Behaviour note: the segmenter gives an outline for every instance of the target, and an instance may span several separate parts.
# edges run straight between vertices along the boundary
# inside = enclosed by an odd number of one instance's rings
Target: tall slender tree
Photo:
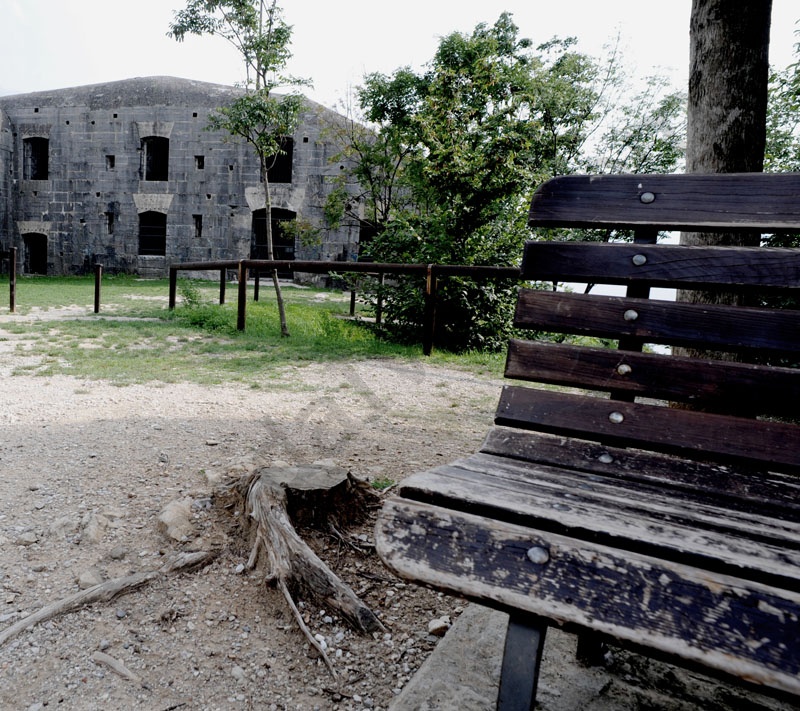
[[[273,93],[275,88],[308,85],[307,81],[282,74],[291,55],[290,48],[292,28],[286,24],[276,0],[189,0],[185,8],[175,14],[167,34],[180,42],[188,35],[211,35],[221,37],[235,47],[244,62],[246,75],[244,95],[209,115],[209,128],[225,130],[233,136],[247,141],[254,149],[259,159],[265,199],[267,259],[274,259],[272,231],[269,171],[284,150],[285,137],[292,135],[297,126],[304,98],[296,92],[278,96]],[[282,336],[289,336],[284,304],[277,269],[272,274],[278,306]]]

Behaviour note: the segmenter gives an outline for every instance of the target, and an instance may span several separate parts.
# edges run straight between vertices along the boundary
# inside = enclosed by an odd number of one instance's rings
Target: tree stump
[[[243,505],[252,547],[247,567],[264,564],[266,581],[282,591],[301,629],[335,676],[330,660],[305,624],[295,602],[296,597],[312,600],[322,606],[338,611],[353,628],[362,633],[383,631],[384,627],[375,615],[308,545],[299,535],[295,526],[316,527],[340,537],[343,530],[364,520],[372,507],[378,506],[378,497],[366,482],[357,479],[344,469],[329,465],[264,467],[230,482],[225,486],[224,497],[231,503]]]

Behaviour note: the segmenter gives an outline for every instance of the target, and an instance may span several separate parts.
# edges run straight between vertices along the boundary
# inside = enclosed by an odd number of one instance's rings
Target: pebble
[[[109,554],[109,558],[113,560],[123,560],[127,556],[128,552],[125,546],[118,545],[111,550]]]
[[[448,616],[444,616],[430,621],[428,624],[428,634],[437,637],[443,637],[452,624]]]
[[[38,543],[38,537],[35,532],[29,531],[23,533],[17,537],[16,541],[18,545],[27,546],[32,545]]]
[[[81,573],[77,578],[77,582],[80,589],[85,590],[103,582],[103,577],[97,569],[91,568]]]
[[[240,666],[237,665],[232,668],[231,673],[234,678],[238,681],[242,683],[246,682],[246,673],[244,669]]]

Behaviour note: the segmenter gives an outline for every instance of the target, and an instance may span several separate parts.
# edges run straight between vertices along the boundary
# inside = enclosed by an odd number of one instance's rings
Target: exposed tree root
[[[137,573],[103,582],[48,605],[19,620],[0,632],[0,646],[31,627],[61,615],[69,613],[96,602],[106,602],[140,587],[154,580],[179,571],[206,565],[216,557],[216,553],[201,551],[189,553],[178,553],[168,558],[159,569]]]

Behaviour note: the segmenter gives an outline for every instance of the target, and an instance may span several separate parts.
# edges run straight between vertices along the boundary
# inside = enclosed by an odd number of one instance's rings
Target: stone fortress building
[[[17,246],[19,273],[61,275],[87,273],[96,262],[112,273],[134,273],[144,277],[165,277],[172,262],[265,258],[265,201],[258,160],[251,146],[224,133],[206,130],[208,114],[240,94],[239,88],[168,77],[147,77],[86,86],[0,97],[0,251]],[[351,222],[329,230],[324,222],[324,202],[343,166],[332,161],[340,147],[331,142],[325,129],[342,117],[308,100],[296,135],[285,138],[284,151],[269,174],[276,259],[354,260],[357,256],[359,224]],[[314,227],[316,239],[299,239],[297,230],[285,229],[286,222],[297,219]]]

